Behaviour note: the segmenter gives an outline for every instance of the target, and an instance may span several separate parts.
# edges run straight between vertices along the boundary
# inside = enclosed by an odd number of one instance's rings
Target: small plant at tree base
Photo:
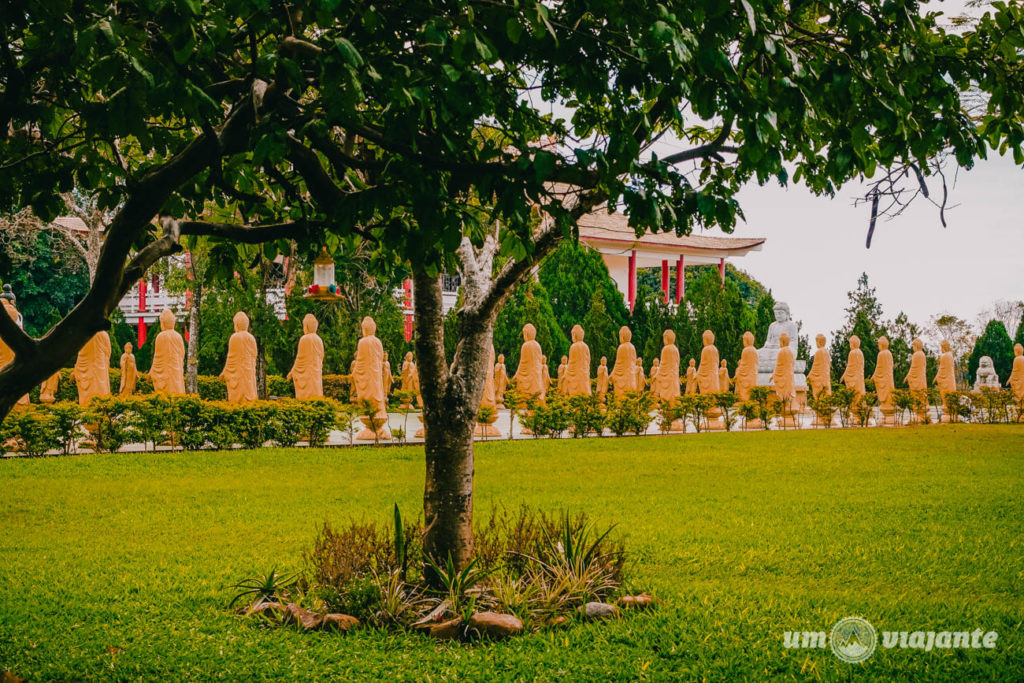
[[[240,590],[229,603],[229,607],[233,607],[239,600],[248,599],[251,606],[266,602],[273,602],[284,603],[290,596],[288,592],[296,586],[298,579],[296,574],[283,575],[278,573],[275,567],[264,575],[247,579],[231,586]]]
[[[425,558],[437,581],[442,588],[441,595],[448,603],[450,611],[461,615],[475,606],[475,599],[467,594],[469,590],[484,580],[493,570],[486,570],[478,568],[478,558],[474,558],[466,567],[460,570],[456,567],[450,552],[444,564],[439,564],[429,556]]]

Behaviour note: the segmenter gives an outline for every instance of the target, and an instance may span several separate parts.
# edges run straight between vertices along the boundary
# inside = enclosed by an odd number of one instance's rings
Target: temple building
[[[662,289],[666,303],[678,303],[684,296],[685,279],[681,276],[685,266],[716,265],[724,283],[726,259],[741,257],[753,251],[760,251],[766,239],[758,237],[748,238],[696,235],[678,236],[673,233],[647,233],[638,238],[624,214],[597,212],[583,217],[579,223],[579,240],[599,252],[631,311],[636,303],[637,269],[651,267],[660,268]],[[676,275],[674,292],[670,292],[670,271],[674,267]]]

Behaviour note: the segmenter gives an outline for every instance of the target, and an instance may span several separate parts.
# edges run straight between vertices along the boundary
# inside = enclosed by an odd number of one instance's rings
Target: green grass
[[[387,521],[394,501],[409,515],[419,509],[423,480],[422,452],[415,447],[173,454],[119,454],[0,462],[0,665],[29,678],[251,678],[284,677],[401,680],[744,678],[937,680],[1024,678],[1024,551],[1024,428],[1017,426],[932,426],[923,428],[722,434],[481,444],[477,449],[477,514],[494,505],[583,508],[601,523],[617,523],[634,555],[633,583],[664,599],[658,611],[615,622],[533,634],[500,645],[441,645],[421,636],[365,630],[346,636],[261,629],[225,609],[234,581],[271,569],[297,569],[319,522],[357,516]],[[847,665],[825,650],[784,650],[784,630],[829,630],[839,617],[861,614],[881,630],[996,630],[997,649],[974,651],[879,650],[863,665]]]

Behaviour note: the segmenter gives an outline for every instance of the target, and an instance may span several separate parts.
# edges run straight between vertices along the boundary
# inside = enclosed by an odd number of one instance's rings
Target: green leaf
[[[363,64],[363,60],[359,52],[349,40],[343,37],[338,37],[335,42],[336,47],[346,62],[357,68]]]
[[[520,22],[514,17],[507,20],[506,25],[506,32],[507,36],[512,43],[518,44],[524,29]]]
[[[746,13],[749,26],[752,34],[756,33],[756,29],[755,14],[753,9],[748,0],[740,0],[741,3]]]

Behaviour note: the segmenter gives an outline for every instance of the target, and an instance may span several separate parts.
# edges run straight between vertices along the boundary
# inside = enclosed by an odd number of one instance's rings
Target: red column
[[[141,348],[146,341],[147,335],[147,323],[140,317],[138,321],[138,347]]]
[[[724,257],[721,257],[718,265],[718,269],[720,277],[721,283],[723,286],[725,282],[725,264]]]
[[[406,342],[411,341],[412,333],[412,321],[413,317],[411,312],[412,306],[412,283],[411,279],[406,279],[403,283],[403,304],[406,311],[405,317],[404,336]]]
[[[636,278],[636,251],[632,250],[629,257],[628,276],[628,303],[630,312],[632,312],[634,308],[636,296],[637,279]]]
[[[146,302],[147,284],[144,279],[140,279],[138,288],[139,292],[138,302],[139,300],[138,309],[140,313],[146,311]]]
[[[676,267],[676,276],[677,280],[676,285],[675,303],[678,305],[683,298],[685,293],[685,275],[684,256],[681,254],[678,259]]]
[[[669,294],[669,265],[668,260],[663,260],[662,263],[661,275],[662,281],[662,288],[664,297],[664,301],[667,305],[670,301]]]

